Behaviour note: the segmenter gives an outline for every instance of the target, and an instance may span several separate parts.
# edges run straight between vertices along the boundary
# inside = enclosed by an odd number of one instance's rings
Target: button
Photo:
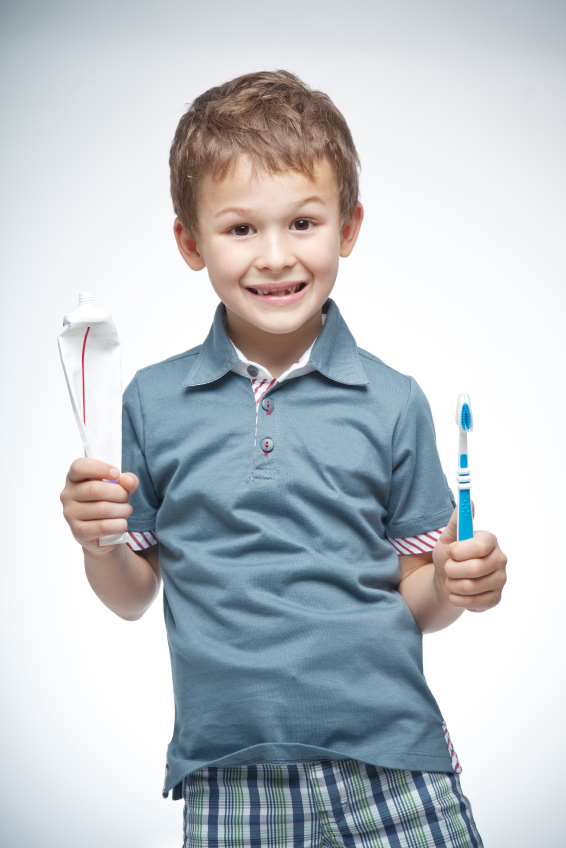
[[[273,410],[274,406],[273,400],[270,398],[264,398],[261,403],[262,407],[265,411],[269,413]]]
[[[261,447],[263,451],[267,453],[272,451],[274,446],[272,439],[268,438],[264,438],[261,442]]]
[[[247,371],[250,376],[255,378],[258,374],[258,370],[255,366],[251,365],[247,366]]]

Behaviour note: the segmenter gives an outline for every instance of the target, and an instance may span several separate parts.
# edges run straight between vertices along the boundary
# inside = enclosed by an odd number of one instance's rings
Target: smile
[[[289,287],[276,289],[271,288],[269,289],[247,287],[247,290],[253,294],[264,297],[278,297],[276,298],[287,297],[301,291],[306,287],[306,283],[302,282]]]

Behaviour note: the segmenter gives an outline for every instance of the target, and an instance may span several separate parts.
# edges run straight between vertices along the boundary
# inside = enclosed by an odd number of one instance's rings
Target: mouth
[[[267,287],[256,287],[246,286],[246,291],[256,299],[260,299],[275,304],[281,304],[292,303],[299,299],[309,284],[305,282],[290,284],[286,283],[272,284]]]

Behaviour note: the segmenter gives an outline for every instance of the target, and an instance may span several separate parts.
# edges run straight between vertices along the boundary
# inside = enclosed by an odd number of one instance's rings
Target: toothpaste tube
[[[120,469],[122,445],[122,403],[120,341],[113,321],[109,313],[94,306],[92,293],[88,292],[79,293],[79,307],[63,317],[63,327],[58,335],[59,350],[72,405],[86,456],[104,461]],[[126,533],[99,538],[99,546],[125,543],[127,539]]]

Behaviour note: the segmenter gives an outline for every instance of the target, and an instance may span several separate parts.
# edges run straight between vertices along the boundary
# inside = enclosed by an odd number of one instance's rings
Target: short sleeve
[[[139,486],[129,499],[134,510],[128,520],[128,530],[133,532],[154,530],[157,515],[160,505],[148,468],[145,452],[144,425],[137,380],[135,376],[124,393],[123,402],[122,467],[123,471],[132,472],[139,478]]]
[[[455,501],[442,469],[436,443],[435,431],[430,407],[425,395],[414,379],[409,377],[410,385],[408,398],[394,435],[392,476],[385,528],[385,533],[388,538],[406,537],[419,535],[447,524],[455,506]]]

